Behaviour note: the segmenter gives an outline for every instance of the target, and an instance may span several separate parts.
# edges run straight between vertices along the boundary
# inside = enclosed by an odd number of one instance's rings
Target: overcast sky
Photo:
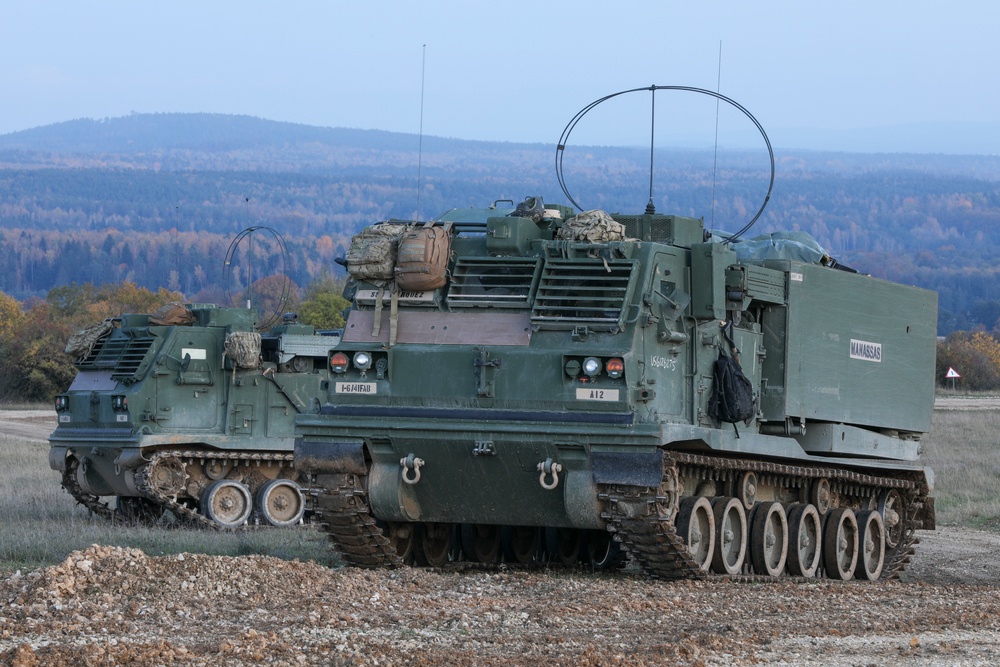
[[[1000,4],[984,0],[947,2],[718,0],[478,2],[474,1],[266,2],[255,1],[73,2],[0,0],[0,134],[78,118],[118,117],[134,112],[214,112],[333,127],[369,128],[415,133],[420,129],[422,61],[424,57],[423,133],[469,139],[555,143],[568,120],[586,104],[609,93],[652,85],[680,85],[716,89],[749,109],[777,143],[797,127],[831,131],[938,122],[988,123],[1000,120],[996,71],[1000,65]],[[648,136],[649,94],[645,93],[604,105],[580,125],[573,142],[638,143]],[[699,117],[698,132],[714,129],[716,104],[710,97],[695,101],[657,94],[657,133],[695,131],[682,117]],[[730,108],[720,114],[720,134],[755,130]]]

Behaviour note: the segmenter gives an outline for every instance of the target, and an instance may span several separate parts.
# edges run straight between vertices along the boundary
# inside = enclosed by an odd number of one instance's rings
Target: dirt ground
[[[150,557],[138,550],[97,546],[70,555],[62,564],[0,580],[0,665],[530,665],[990,665],[1000,656],[1000,535],[964,529],[946,528],[920,535],[921,543],[902,581],[872,583],[816,581],[811,583],[655,582],[629,570],[612,575],[559,571],[397,570],[391,571],[335,570],[317,565],[258,556],[224,557],[197,555]]]
[[[950,529],[925,535],[905,582],[805,583],[655,582],[629,572],[612,575],[551,571],[431,571],[406,568],[394,571],[334,570],[317,565],[263,557],[147,556],[139,550],[97,546],[71,554],[64,563],[0,581],[0,665],[519,665],[756,665],[993,664],[1000,651],[1000,601],[995,554],[1000,542],[997,535]]]

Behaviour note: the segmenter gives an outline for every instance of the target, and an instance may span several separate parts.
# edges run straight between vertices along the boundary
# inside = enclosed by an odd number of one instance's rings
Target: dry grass
[[[0,578],[20,568],[31,569],[60,562],[71,552],[94,544],[136,547],[153,556],[186,552],[221,555],[265,554],[287,559],[313,560],[327,564],[335,564],[322,535],[314,529],[262,529],[225,533],[196,529],[160,527],[141,528],[111,525],[80,508],[60,487],[59,474],[47,467],[48,446],[0,436]],[[924,440],[923,462],[934,470],[936,479],[935,498],[939,524],[1000,531],[1000,410],[936,410],[931,433]]]
[[[219,555],[264,554],[286,559],[313,560],[326,564],[334,564],[322,533],[310,527],[287,529],[255,529],[226,533],[200,529],[163,527],[133,527],[114,525],[93,516],[61,489],[59,474],[49,468],[47,460],[49,445],[0,436],[0,578],[18,569],[31,569],[60,562],[72,551],[86,548],[93,544],[136,547],[151,555],[166,555],[186,552]]]
[[[1000,447],[1000,410],[988,409],[984,410],[935,410],[931,432],[924,440],[922,461],[935,471],[935,501],[938,524],[953,526],[966,526],[989,530],[1000,530]]]

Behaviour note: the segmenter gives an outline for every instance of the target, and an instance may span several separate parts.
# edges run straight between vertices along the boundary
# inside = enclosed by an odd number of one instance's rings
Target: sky
[[[889,136],[891,126],[908,127],[914,153],[931,137],[946,147],[954,144],[947,128],[961,126],[964,132],[1000,127],[1000,41],[994,35],[1000,20],[1000,3],[960,0],[948,2],[898,1],[661,0],[646,2],[545,1],[480,2],[475,0],[338,2],[233,0],[160,2],[0,0],[0,134],[81,118],[119,117],[135,112],[204,112],[245,115],[318,126],[375,129],[476,140],[555,143],[568,122],[584,106],[611,93],[650,86],[688,86],[717,91],[748,109],[777,144],[833,141],[864,129],[869,137]],[[720,137],[752,143],[760,134],[738,110],[707,95],[662,92],[656,94],[656,140],[711,142],[718,121]],[[641,145],[649,140],[650,93],[621,95],[599,106],[574,129],[572,143]]]

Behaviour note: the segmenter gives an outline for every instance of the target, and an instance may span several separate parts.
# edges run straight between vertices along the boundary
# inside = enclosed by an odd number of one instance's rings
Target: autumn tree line
[[[44,299],[31,298],[21,302],[0,291],[0,402],[48,402],[57,394],[66,390],[76,375],[73,358],[64,352],[67,341],[72,334],[107,318],[129,313],[152,313],[165,304],[186,301],[182,293],[165,288],[154,291],[125,282],[96,286],[89,283],[64,286],[51,290]],[[230,305],[242,305],[249,298],[258,312],[260,323],[289,311],[297,312],[300,323],[312,325],[321,330],[343,328],[343,314],[350,304],[341,295],[344,280],[326,274],[302,289],[283,276],[273,275],[258,279],[251,284],[251,289],[242,291],[230,298]],[[954,368],[962,375],[957,387],[964,390],[987,391],[1000,389],[1000,330],[955,331],[937,344],[936,383],[947,388],[953,384],[945,377],[949,368]]]
[[[186,301],[182,293],[165,288],[150,290],[128,281],[97,286],[90,283],[63,286],[52,289],[44,299],[30,298],[22,302],[0,291],[0,402],[50,402],[55,395],[66,390],[76,375],[72,357],[64,352],[71,334],[109,318],[128,313],[152,313],[165,304]],[[302,289],[283,276],[269,276],[253,281],[252,290],[238,292],[232,299],[232,305],[241,304],[252,294],[252,305],[259,311],[259,322],[292,310],[298,314],[300,323],[310,324],[322,330],[343,328],[343,313],[348,303],[341,295],[344,281],[325,275]]]

